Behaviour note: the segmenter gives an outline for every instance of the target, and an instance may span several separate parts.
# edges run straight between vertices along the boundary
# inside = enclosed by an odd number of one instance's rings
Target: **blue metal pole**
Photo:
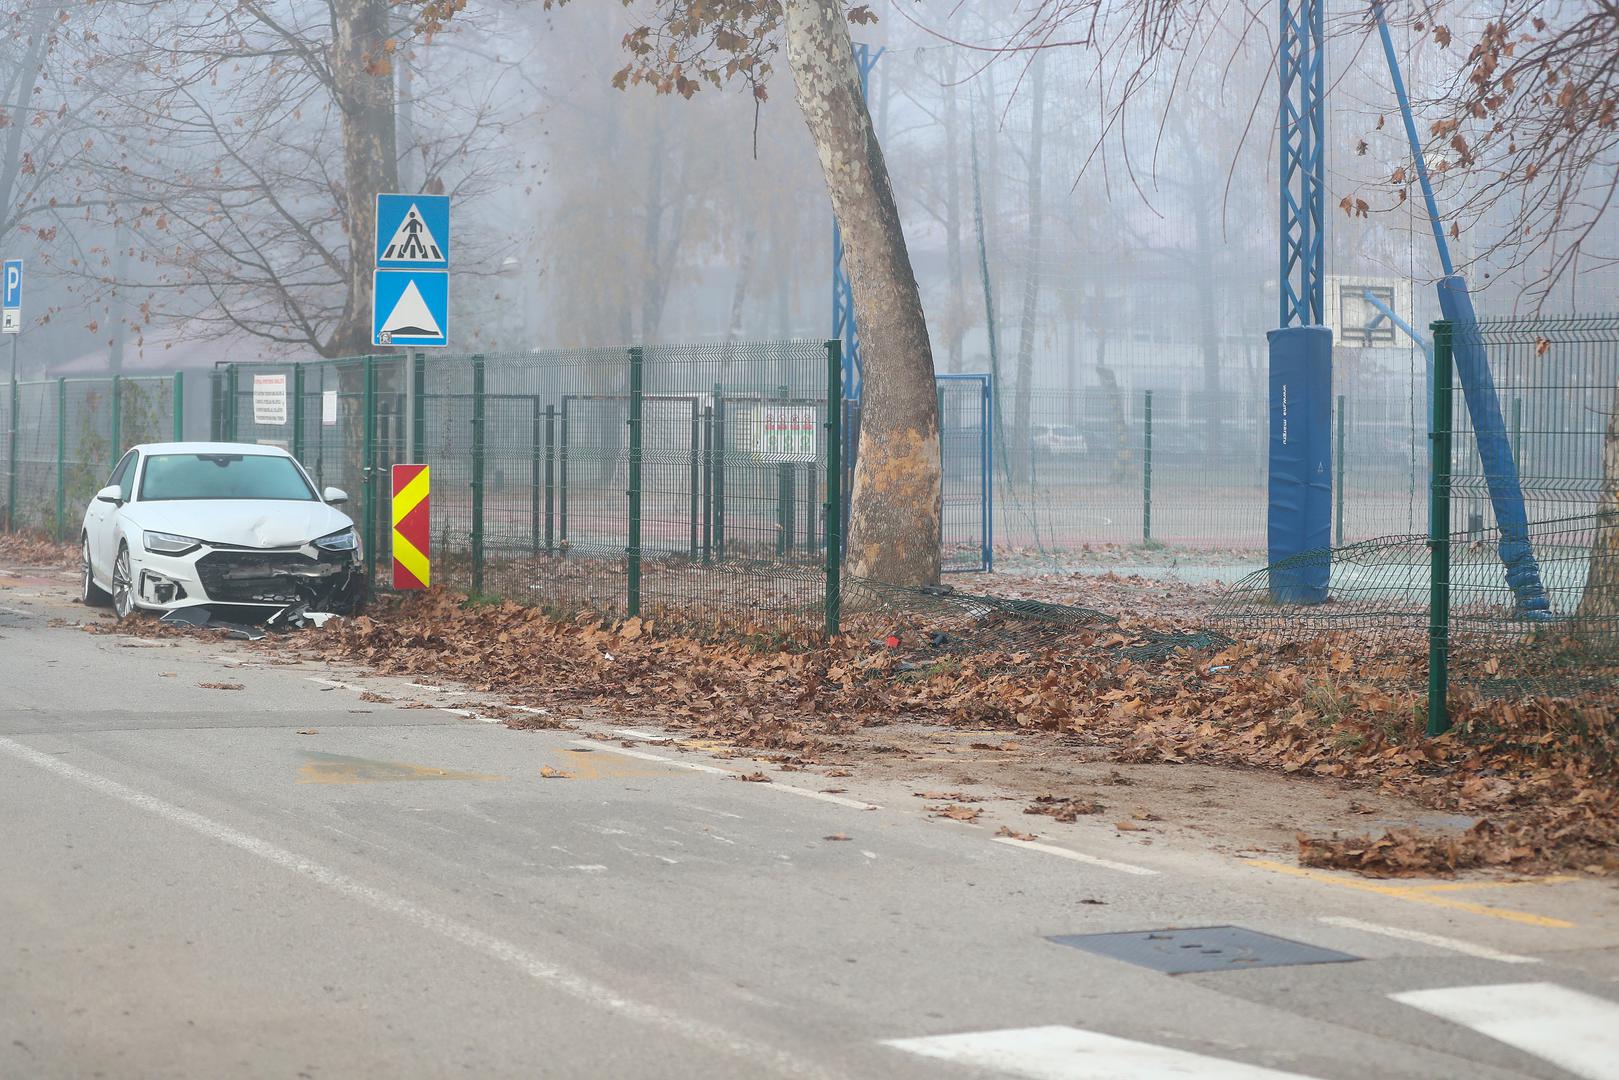
[[[1454,275],[1455,271],[1438,208],[1430,180],[1408,97],[1381,2],[1375,2],[1373,7],[1385,55],[1400,109],[1415,167],[1428,212],[1444,276]]]
[[[840,227],[834,215],[833,230],[833,282],[832,305],[833,319],[832,336],[842,341],[843,393],[845,398],[852,401],[860,400],[861,380],[861,363],[858,333],[852,299],[852,290],[844,264],[844,249]],[[864,43],[853,43],[853,49],[863,98],[867,96],[870,76],[885,49],[880,47],[874,50]]]

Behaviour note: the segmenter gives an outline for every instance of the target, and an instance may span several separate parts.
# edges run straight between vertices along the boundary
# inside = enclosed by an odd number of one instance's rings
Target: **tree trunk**
[[[389,38],[389,0],[334,0],[331,57],[334,97],[341,115],[345,186],[342,197],[348,244],[347,293],[344,310],[325,351],[328,356],[360,355],[372,350],[371,317],[377,194],[397,190],[398,180],[395,123],[394,82],[389,55],[384,47]]]
[[[1032,63],[1031,136],[1028,151],[1028,210],[1027,259],[1020,328],[1013,424],[1015,453],[1011,463],[1015,475],[1021,478],[1027,467],[1031,450],[1030,425],[1034,351],[1040,289],[1040,268],[1043,226],[1042,183],[1044,81],[1042,55],[1037,53]]]
[[[16,182],[22,167],[22,141],[32,118],[30,108],[49,42],[51,28],[60,9],[50,5],[41,5],[35,9],[28,31],[28,41],[20,69],[16,74],[15,92],[9,105],[10,121],[6,130],[3,156],[0,160],[0,239],[6,238],[24,208],[12,205],[16,196]]]
[[[1602,460],[1602,482],[1588,573],[1577,615],[1579,619],[1602,620],[1602,624],[1581,628],[1585,633],[1611,643],[1619,613],[1619,386],[1616,386],[1604,437]]]
[[[862,431],[852,497],[847,553],[851,574],[900,585],[919,586],[939,580],[942,517],[939,424],[933,361],[918,287],[909,259],[888,172],[858,80],[841,0],[785,0],[788,57],[796,85],[796,96],[819,156],[845,247],[845,257],[860,333],[863,367]]]

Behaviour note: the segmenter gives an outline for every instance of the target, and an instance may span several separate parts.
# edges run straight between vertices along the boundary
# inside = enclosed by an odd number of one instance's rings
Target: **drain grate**
[[[1254,968],[1354,961],[1362,958],[1234,926],[1213,926],[1209,927],[1054,936],[1047,938],[1053,942],[1171,974],[1238,970]]]

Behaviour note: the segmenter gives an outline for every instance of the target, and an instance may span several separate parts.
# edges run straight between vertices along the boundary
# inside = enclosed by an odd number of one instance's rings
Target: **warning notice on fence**
[[[338,421],[338,391],[334,390],[322,391],[321,421],[323,426],[336,426]]]
[[[817,461],[817,408],[813,405],[761,405],[756,407],[756,426],[754,452],[764,460],[775,462],[796,462],[813,463]]]
[[[288,416],[287,401],[287,375],[283,374],[255,374],[253,385],[253,417],[256,425],[286,425]]]

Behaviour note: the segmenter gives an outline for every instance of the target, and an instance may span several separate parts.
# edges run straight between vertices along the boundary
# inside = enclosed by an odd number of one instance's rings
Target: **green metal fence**
[[[1316,606],[1274,605],[1268,599],[1270,566],[1237,584],[1212,621],[1236,637],[1290,640],[1333,635],[1356,652],[1364,667],[1400,671],[1414,658],[1426,676],[1426,723],[1436,735],[1487,698],[1588,698],[1611,724],[1619,681],[1619,318],[1610,318],[1494,320],[1465,325],[1434,324],[1435,364],[1429,494],[1430,531],[1407,533],[1298,556],[1287,564],[1331,562],[1331,601]],[[1527,537],[1545,594],[1545,610],[1530,609],[1508,584],[1490,487],[1508,474],[1488,475],[1454,363],[1454,346],[1462,340],[1482,346],[1491,370],[1528,522]]]
[[[138,443],[179,439],[183,421],[183,375],[143,376],[23,381],[6,383],[7,406],[0,415],[0,476],[4,477],[4,525],[8,530],[43,532],[63,540],[74,536],[87,502],[105,481],[125,447]]]
[[[696,631],[795,622],[836,631],[839,586],[836,522],[841,518],[840,410],[834,409],[841,373],[836,343],[783,342],[447,356],[395,355],[293,364],[220,365],[213,377],[214,437],[281,445],[299,457],[320,484],[347,491],[376,584],[387,584],[390,564],[389,466],[406,462],[430,465],[433,579],[483,596],[508,598],[553,608],[655,618]]]

